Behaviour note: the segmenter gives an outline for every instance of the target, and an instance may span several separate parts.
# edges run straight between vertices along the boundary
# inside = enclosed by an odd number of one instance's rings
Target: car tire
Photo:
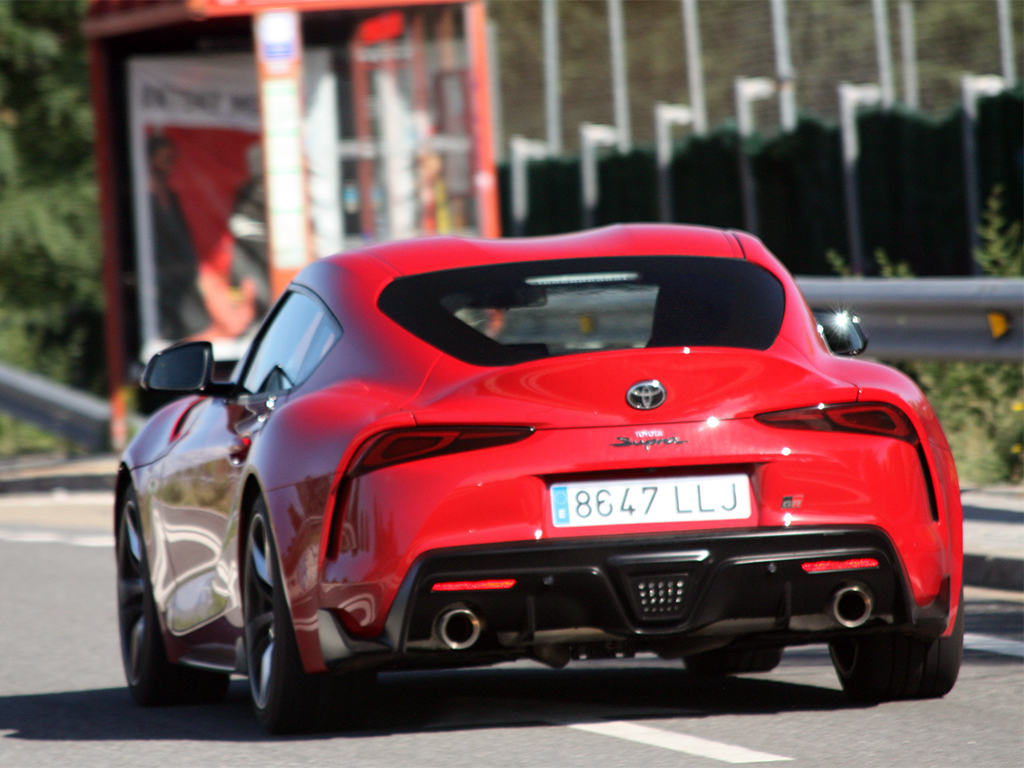
[[[783,648],[767,648],[742,650],[726,648],[722,648],[684,657],[686,669],[693,674],[704,676],[721,676],[735,674],[772,671],[781,662]]]
[[[282,734],[334,730],[357,723],[366,710],[366,699],[375,679],[375,671],[367,670],[344,674],[307,674],[303,668],[295,633],[281,578],[276,545],[266,505],[261,498],[253,507],[246,539],[243,580],[244,643],[253,705],[258,721],[270,734]]]
[[[829,647],[834,667],[845,693],[851,700],[870,703],[893,700],[942,697],[951,690],[956,681],[962,659],[964,628],[963,598],[962,593],[952,635],[928,641],[908,635],[894,633],[832,642]]]
[[[142,706],[207,703],[222,700],[231,681],[228,674],[196,669],[170,663],[167,656],[155,601],[137,498],[133,488],[129,487],[125,492],[117,520],[115,549],[116,555],[118,612],[122,659],[128,688],[134,700]]]

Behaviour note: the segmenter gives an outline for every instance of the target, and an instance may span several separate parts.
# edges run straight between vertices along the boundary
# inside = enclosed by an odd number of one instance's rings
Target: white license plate
[[[553,484],[550,489],[553,522],[556,527],[576,527],[602,525],[619,525],[747,519],[751,516],[749,480],[745,473],[713,476]]]

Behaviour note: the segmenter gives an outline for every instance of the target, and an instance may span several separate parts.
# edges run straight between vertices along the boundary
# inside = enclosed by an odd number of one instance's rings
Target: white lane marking
[[[596,723],[570,724],[570,728],[694,755],[734,764],[787,761],[794,758],[785,757],[747,749],[742,747],[649,727],[624,721],[612,721]]]
[[[77,534],[48,531],[28,531],[5,529],[0,529],[0,541],[5,541],[17,543],[57,543],[75,546],[99,548],[114,546],[114,536],[109,534]]]
[[[964,649],[981,651],[1019,658],[1024,658],[1024,642],[970,633],[964,633]]]

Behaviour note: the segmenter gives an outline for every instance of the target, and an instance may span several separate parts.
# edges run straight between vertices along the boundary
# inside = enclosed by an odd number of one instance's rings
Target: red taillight
[[[791,429],[852,432],[887,436],[916,445],[919,439],[908,417],[897,407],[884,403],[856,403],[839,405],[820,405],[816,407],[789,410],[757,415],[756,420],[769,426]]]
[[[530,427],[452,427],[448,428],[417,428],[384,433],[372,441],[362,450],[349,472],[349,476],[358,476],[385,467],[400,463],[448,454],[470,451],[514,443],[529,437],[535,430]]]
[[[829,560],[809,562],[802,563],[801,567],[805,572],[812,573],[859,569],[879,568],[879,561],[874,558],[853,558],[845,560]]]
[[[438,592],[468,591],[475,590],[503,590],[512,588],[516,583],[516,579],[492,579],[490,580],[468,581],[440,582],[436,583],[432,586],[432,592]]]

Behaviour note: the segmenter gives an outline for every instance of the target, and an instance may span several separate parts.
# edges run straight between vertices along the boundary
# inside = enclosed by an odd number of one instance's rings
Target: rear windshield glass
[[[544,357],[608,350],[657,347],[710,346],[765,350],[772,345],[780,329],[784,312],[784,289],[778,280],[764,268],[739,259],[677,256],[648,256],[562,260],[495,265],[442,271],[400,278],[385,288],[378,301],[381,310],[407,330],[446,353],[473,365],[500,366]]]

